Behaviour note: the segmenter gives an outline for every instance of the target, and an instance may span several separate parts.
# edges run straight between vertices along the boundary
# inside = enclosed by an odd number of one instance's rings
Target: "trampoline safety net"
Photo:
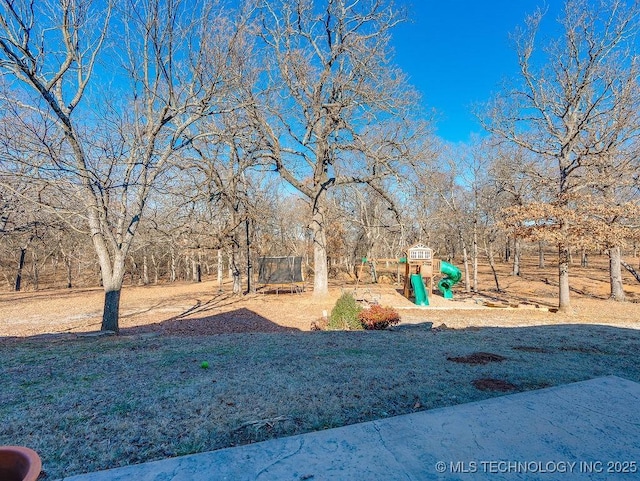
[[[259,269],[258,282],[262,284],[283,284],[300,282],[304,282],[302,271],[302,257],[263,257],[259,259]]]

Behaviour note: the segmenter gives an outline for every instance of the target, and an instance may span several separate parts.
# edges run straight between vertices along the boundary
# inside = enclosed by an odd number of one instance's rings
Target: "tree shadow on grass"
[[[95,294],[101,296],[104,294],[104,289],[100,287],[72,288],[66,289],[57,287],[53,288],[43,288],[36,290],[8,291],[0,292],[0,302],[17,302],[31,300],[49,299],[54,296],[60,299],[73,298],[80,294]]]
[[[121,320],[131,319],[130,324],[121,325],[119,336],[153,335],[168,336],[201,336],[225,334],[251,333],[255,332],[272,333],[300,332],[299,329],[282,326],[247,308],[239,308],[235,309],[231,307],[241,302],[243,298],[219,294],[207,300],[197,300],[193,305],[177,315],[154,323],[142,323],[135,326],[135,316],[151,311],[162,304],[160,303],[151,307],[120,315]],[[99,331],[100,321],[95,321],[78,330],[78,325],[60,332],[38,334],[27,336],[0,336],[0,341],[17,342],[32,340],[51,342],[62,342],[82,338],[95,338],[114,335],[113,333]]]
[[[179,314],[168,320],[176,320],[185,318],[197,314],[203,314],[232,306],[243,301],[243,297],[239,296],[230,295],[226,293],[218,293],[209,299],[204,301],[199,299],[196,300],[195,304]]]
[[[494,290],[481,290],[476,294],[490,301],[498,302],[508,304],[515,303],[515,302],[526,305],[537,305],[549,308],[557,308],[557,302],[550,302],[539,298],[535,296],[523,296],[515,295],[504,290],[498,293]]]
[[[163,321],[156,323],[138,326],[122,328],[119,335],[136,335],[154,333],[170,336],[187,336],[210,335],[260,332],[266,333],[289,332],[299,332],[299,329],[282,326],[246,308],[242,308],[201,317],[189,317],[191,312]]]

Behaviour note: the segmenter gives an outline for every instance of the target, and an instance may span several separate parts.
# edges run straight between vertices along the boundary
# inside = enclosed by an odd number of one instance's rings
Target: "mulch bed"
[[[513,384],[506,381],[497,379],[489,378],[483,378],[472,381],[473,386],[480,390],[486,391],[508,392],[512,391],[517,390],[517,386]]]

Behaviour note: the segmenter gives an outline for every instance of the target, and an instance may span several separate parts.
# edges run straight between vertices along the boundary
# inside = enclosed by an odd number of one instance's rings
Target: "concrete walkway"
[[[255,480],[291,481],[312,480],[466,480],[633,480],[640,479],[640,384],[612,376],[535,391],[504,396],[483,401],[411,414],[212,452],[164,460],[66,478],[65,481],[170,481]]]

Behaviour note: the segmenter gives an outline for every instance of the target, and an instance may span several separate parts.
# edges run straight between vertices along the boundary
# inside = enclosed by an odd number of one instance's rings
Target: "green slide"
[[[444,298],[449,299],[453,298],[453,293],[451,289],[453,285],[460,281],[462,274],[460,270],[455,266],[449,263],[444,261],[440,261],[440,271],[445,277],[438,282],[438,288],[442,293]]]
[[[412,274],[410,278],[414,293],[415,297],[415,304],[421,306],[428,306],[429,304],[427,294],[423,280],[421,274]]]

